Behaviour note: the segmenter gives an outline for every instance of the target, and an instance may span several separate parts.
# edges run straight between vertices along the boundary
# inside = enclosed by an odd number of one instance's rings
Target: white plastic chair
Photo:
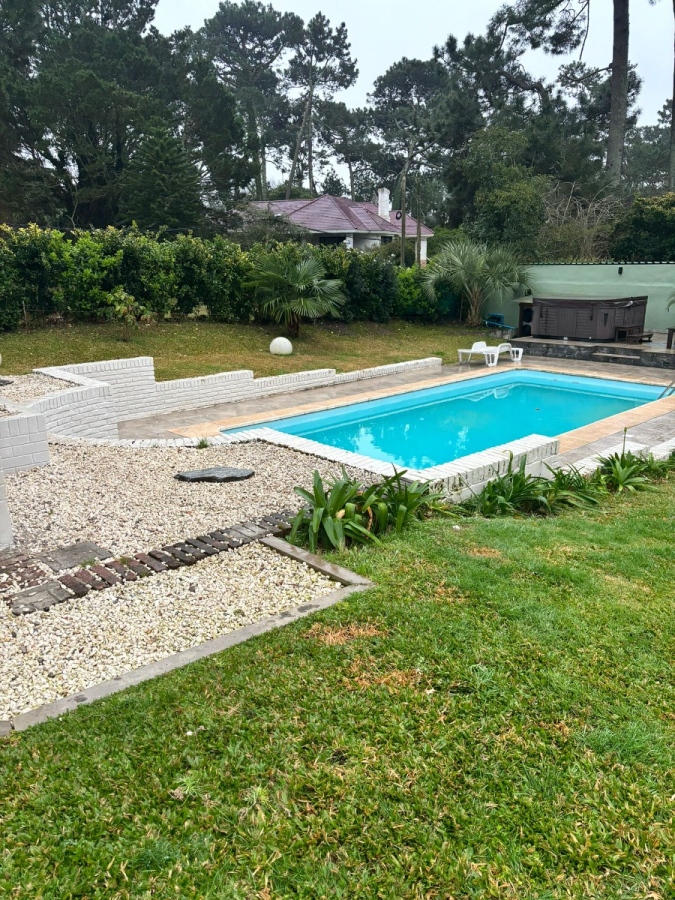
[[[478,341],[473,343],[472,347],[469,349],[458,349],[459,363],[468,362],[471,360],[473,354],[478,354],[485,357],[485,353],[488,349],[487,343],[484,341]]]
[[[487,347],[484,352],[486,363],[488,367],[496,367],[501,353],[508,352],[512,362],[521,362],[523,352],[523,348],[514,348],[509,342],[504,342],[495,347]]]

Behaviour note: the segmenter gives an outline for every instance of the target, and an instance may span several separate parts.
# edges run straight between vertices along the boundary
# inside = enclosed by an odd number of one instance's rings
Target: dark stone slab
[[[212,467],[204,469],[181,472],[177,473],[175,478],[182,481],[191,482],[200,482],[223,483],[246,480],[254,476],[255,472],[252,470],[227,467]]]
[[[162,548],[164,552],[171,555],[182,564],[190,566],[197,562],[197,558],[181,549],[181,547],[176,545],[167,545]]]
[[[196,539],[220,552],[226,551],[230,549],[230,544],[224,537],[220,538],[217,538],[210,534],[206,535],[201,535]]]
[[[74,594],[58,581],[49,581],[37,586],[26,589],[10,597],[11,611],[16,615],[24,615],[39,610],[45,610],[56,604],[71,598]]]
[[[246,533],[238,528],[233,526],[233,527],[222,530],[229,537],[235,540],[237,546],[239,546],[253,542],[256,538],[248,533]]]
[[[216,555],[221,551],[198,539],[186,539],[185,543],[191,548],[195,548],[195,549],[208,556]],[[189,550],[192,552],[192,549]]]
[[[152,575],[152,570],[135,559],[125,559],[125,565],[139,577],[146,577]]]
[[[180,568],[184,565],[177,559],[175,557],[157,550],[151,550],[147,553],[150,557],[165,565],[169,569],[176,569]]]
[[[168,566],[165,564],[145,553],[135,553],[135,559],[137,560],[155,573],[160,573],[168,570]]]
[[[98,565],[92,567],[90,571],[97,575],[100,578],[108,585],[113,586],[120,583],[120,578],[107,567]]]
[[[76,574],[76,578],[95,590],[102,590],[108,586],[105,581],[93,575],[91,571],[87,569],[81,569]]]
[[[57,572],[76,567],[92,560],[101,560],[109,558],[114,554],[92,542],[85,541],[68,546],[58,548],[47,553],[41,554],[38,558],[44,562],[52,569]]]
[[[185,541],[179,541],[174,546],[185,554],[189,554],[194,557],[195,560],[199,561],[208,558],[209,554],[196,547],[191,544],[189,544]]]
[[[227,529],[218,529],[208,534],[208,537],[217,541],[228,545],[228,549],[233,549],[241,545],[241,540],[235,538],[231,535],[227,533]]]
[[[57,579],[77,597],[83,597],[89,592],[90,587],[82,581],[74,576],[69,574],[64,574]]]
[[[138,576],[128,568],[118,561],[113,560],[106,563],[105,567],[118,575],[119,577],[125,581],[134,581],[138,579]]]

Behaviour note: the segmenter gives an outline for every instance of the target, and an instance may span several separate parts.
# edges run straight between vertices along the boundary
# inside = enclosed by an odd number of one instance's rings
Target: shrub
[[[253,291],[246,286],[251,276],[251,264],[249,256],[236,244],[229,242],[218,236],[209,245],[210,253],[207,276],[209,282],[206,303],[212,318],[218,322],[252,321],[255,314],[255,303]]]
[[[65,258],[66,250],[64,235],[60,232],[49,229],[42,230],[36,224],[24,228],[12,229],[7,226],[0,226],[0,240],[3,246],[3,274],[0,289],[3,293],[0,299],[6,308],[0,315],[3,327],[14,327],[21,318],[41,319],[57,311],[55,293],[66,266]]]
[[[341,310],[341,316],[345,321],[366,320],[385,322],[391,317],[398,294],[398,285],[395,266],[388,260],[383,258],[377,253],[367,253],[342,247],[324,246],[312,247],[312,253],[321,260],[328,278],[342,281],[346,301]],[[283,245],[292,247],[298,245]]]
[[[135,229],[124,231],[109,228],[95,233],[101,241],[106,255],[115,256],[121,251],[121,255],[116,286],[120,286],[142,306],[150,311],[158,318],[163,318],[175,305],[175,279],[172,243],[159,240],[157,236],[145,234]]]
[[[398,291],[396,300],[393,309],[393,315],[397,318],[419,320],[432,322],[437,320],[439,316],[439,298],[437,293],[432,297],[423,288],[422,270],[415,268],[397,270]]]
[[[115,290],[118,284],[123,254],[121,249],[106,255],[105,247],[94,233],[82,232],[76,234],[75,240],[64,244],[64,267],[58,282],[54,288],[55,304],[59,311],[71,318],[81,320],[105,318],[108,314],[110,292]]]

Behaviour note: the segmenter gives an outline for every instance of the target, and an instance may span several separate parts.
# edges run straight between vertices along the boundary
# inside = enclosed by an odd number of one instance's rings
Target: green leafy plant
[[[549,513],[551,509],[545,478],[525,473],[526,457],[522,458],[517,468],[513,469],[513,457],[511,453],[507,471],[488,483],[480,493],[476,494],[463,504],[464,509],[485,517],[494,517],[504,515],[514,515],[518,513],[541,514]]]
[[[297,337],[302,319],[317,319],[328,315],[337,316],[346,299],[341,290],[343,282],[333,279],[325,279],[325,268],[319,260],[311,256],[303,257],[298,261],[281,254],[257,251],[252,257],[252,276],[249,283],[261,299],[261,312],[278,323],[284,323],[292,337]]]
[[[651,460],[638,456],[624,449],[621,453],[616,453],[606,457],[599,457],[600,467],[598,471],[603,477],[604,483],[610,491],[615,493],[644,491],[651,488],[651,482],[658,468],[654,459]]]
[[[140,322],[150,323],[155,317],[152,311],[138,303],[134,297],[126,292],[123,288],[117,287],[109,294],[107,299],[110,307],[109,312],[109,317],[121,323],[123,331],[123,341],[130,341],[132,329],[139,327]]]
[[[581,508],[594,506],[598,505],[608,492],[603,479],[592,476],[587,476],[574,467],[567,469],[554,469],[547,467],[553,476],[546,486],[549,505],[552,510],[558,507],[564,506]]]
[[[320,546],[331,549],[343,549],[348,541],[358,543],[378,542],[371,527],[376,514],[379,518],[384,515],[388,522],[388,509],[378,508],[374,514],[373,509],[377,485],[366,490],[358,481],[349,478],[343,468],[342,477],[325,484],[318,472],[314,472],[312,492],[296,486],[295,491],[308,505],[299,511],[292,524],[290,542],[304,539],[313,553]]]
[[[313,552],[320,547],[327,549],[342,549],[349,544],[380,543],[377,536],[392,530],[400,532],[414,520],[421,518],[432,510],[441,510],[441,494],[431,490],[430,485],[417,482],[409,483],[404,480],[405,471],[398,472],[379,483],[366,487],[355,479],[350,479],[343,468],[342,477],[325,483],[315,470],[312,492],[296,487],[296,493],[307,503],[294,519],[290,536],[291,542],[307,543]]]

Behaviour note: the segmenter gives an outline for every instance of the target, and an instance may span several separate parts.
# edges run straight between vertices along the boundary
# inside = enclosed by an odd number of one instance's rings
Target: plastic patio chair
[[[471,360],[473,354],[481,355],[485,356],[485,351],[488,349],[486,341],[478,341],[473,343],[472,347],[469,349],[458,349],[459,363],[468,362]]]
[[[501,353],[508,352],[512,362],[521,362],[523,352],[523,348],[514,348],[509,342],[504,342],[495,347],[488,347],[484,350],[487,367],[496,367]]]

